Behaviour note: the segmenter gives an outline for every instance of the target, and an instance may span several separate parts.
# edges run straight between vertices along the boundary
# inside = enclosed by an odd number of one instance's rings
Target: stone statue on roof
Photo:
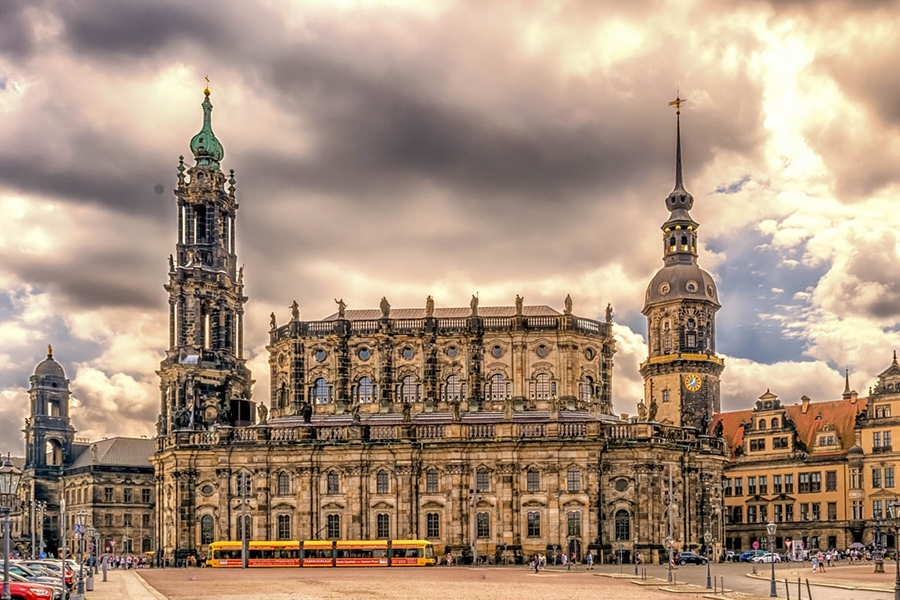
[[[523,313],[523,304],[524,300],[523,297],[517,294],[516,297],[515,302],[516,316],[521,316]]]
[[[299,321],[300,315],[299,306],[295,299],[290,307],[291,308],[292,320],[294,321]]]
[[[434,302],[433,298],[430,294],[426,299],[425,312],[425,316],[429,318],[433,317],[434,313]]]
[[[477,295],[473,295],[470,302],[471,314],[472,317],[478,317],[478,308],[479,300]]]
[[[609,302],[606,308],[605,317],[606,324],[607,323],[611,323],[613,318],[614,314],[613,308]]]
[[[346,317],[345,316],[346,305],[342,299],[335,299],[335,301],[338,306],[338,318],[342,319]]]
[[[275,330],[277,327],[277,322],[276,317],[274,312],[270,313],[270,330]]]
[[[390,304],[387,299],[383,296],[380,302],[380,307],[382,314],[382,318],[386,319],[390,317],[390,312],[391,308]]]
[[[258,424],[267,424],[268,413],[268,409],[265,404],[260,402],[257,406],[258,420]]]
[[[567,294],[566,299],[565,297],[564,304],[565,308],[563,313],[567,315],[572,315],[573,302],[570,294]]]

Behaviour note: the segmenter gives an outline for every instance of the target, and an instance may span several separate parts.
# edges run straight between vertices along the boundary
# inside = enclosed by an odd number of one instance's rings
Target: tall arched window
[[[479,468],[476,473],[476,491],[480,493],[490,491],[490,474],[487,469],[483,468]]]
[[[630,516],[627,510],[621,509],[615,513],[615,539],[618,541],[627,541],[631,539],[630,528]]]
[[[760,419],[758,424],[758,428],[761,430],[765,430],[767,427],[767,423],[765,419]]]
[[[594,396],[594,381],[592,377],[586,374],[579,385],[579,396],[580,400],[587,402],[591,400]]]
[[[416,377],[409,375],[402,378],[401,383],[401,391],[400,389],[401,402],[408,403],[417,402],[419,399],[419,386]]]
[[[671,333],[670,329],[670,325],[668,321],[666,321],[663,326],[663,353],[668,354],[672,352]]]
[[[507,396],[507,384],[505,377],[502,373],[496,373],[491,376],[485,388],[485,399],[489,401],[503,401]]]
[[[326,404],[330,398],[328,382],[326,378],[319,378],[315,380],[312,393],[315,404]]]
[[[571,493],[575,493],[580,491],[580,473],[577,467],[572,467],[568,468],[567,477],[567,491]]]
[[[215,536],[215,527],[214,518],[210,515],[203,515],[200,520],[201,538],[201,545],[207,545],[213,543]]]
[[[540,472],[535,468],[529,468],[526,475],[526,488],[527,492],[540,492]]]
[[[438,493],[439,489],[439,475],[437,470],[432,468],[426,472],[426,493]]]
[[[235,479],[236,491],[236,495],[241,496],[251,496],[251,481],[250,474],[245,472],[239,472]]]
[[[545,400],[550,398],[552,388],[549,375],[545,373],[538,373],[530,383],[530,399],[537,400]]]
[[[338,539],[341,537],[340,514],[327,514],[327,539]]]
[[[356,398],[358,402],[363,403],[374,402],[374,386],[371,377],[362,377],[357,381],[356,392]]]
[[[773,429],[777,429],[779,426],[779,422],[778,418],[772,418],[771,423],[771,428]]]
[[[457,375],[450,375],[446,380],[443,391],[443,396],[442,400],[446,402],[462,400],[463,394],[463,384],[461,378]]]

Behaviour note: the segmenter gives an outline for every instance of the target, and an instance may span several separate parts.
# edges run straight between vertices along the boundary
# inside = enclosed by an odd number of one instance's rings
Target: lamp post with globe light
[[[770,597],[777,597],[777,593],[775,575],[775,552],[774,554],[775,545],[774,540],[777,527],[773,520],[767,524],[766,528],[768,536],[768,545],[772,561],[770,588]]]
[[[88,570],[87,583],[86,587],[87,591],[93,591],[94,587],[94,581],[95,567],[96,563],[94,559],[94,550],[95,546],[94,542],[96,534],[96,530],[93,526],[89,526],[87,530],[88,542],[89,540],[88,549],[88,554],[89,558],[88,565]]]
[[[22,472],[13,465],[8,455],[0,470],[0,511],[3,517],[4,537],[4,552],[2,592],[0,599],[5,600],[11,600],[9,581],[10,527],[10,514],[15,501]]]

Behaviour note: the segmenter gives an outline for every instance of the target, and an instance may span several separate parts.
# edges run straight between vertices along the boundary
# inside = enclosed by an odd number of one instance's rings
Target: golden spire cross
[[[205,90],[204,91],[205,94],[208,95],[210,94],[209,86],[210,80],[208,76],[205,76],[206,86]]]
[[[680,110],[681,104],[682,104],[688,100],[686,99],[682,99],[677,95],[675,100],[672,101],[667,104],[670,106],[676,106],[676,115],[680,115]]]

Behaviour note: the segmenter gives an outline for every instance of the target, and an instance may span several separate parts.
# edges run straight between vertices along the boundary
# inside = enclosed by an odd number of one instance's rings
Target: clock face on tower
[[[684,377],[684,384],[687,389],[692,392],[695,392],[701,388],[702,382],[701,378],[695,374],[689,374]]]

